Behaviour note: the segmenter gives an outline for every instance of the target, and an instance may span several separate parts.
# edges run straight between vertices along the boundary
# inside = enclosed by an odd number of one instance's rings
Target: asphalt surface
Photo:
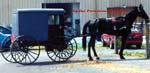
[[[114,54],[114,50],[106,49],[97,49],[97,52],[101,59],[97,61],[88,61],[87,58],[87,52],[85,52],[82,50],[78,50],[75,56],[68,61],[67,62],[59,63],[54,62],[50,61],[50,60],[44,51],[42,51],[39,58],[36,63],[35,63],[31,65],[22,65],[14,63],[10,63],[4,60],[0,54],[0,73],[150,73],[150,60],[148,59],[136,57],[127,57],[126,55],[126,60],[120,60],[118,55]],[[134,51],[145,52],[142,50],[136,50]],[[135,50],[130,50],[133,51]]]

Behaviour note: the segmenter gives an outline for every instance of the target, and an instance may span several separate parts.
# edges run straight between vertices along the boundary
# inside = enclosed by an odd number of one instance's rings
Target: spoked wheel
[[[74,39],[70,40],[70,42],[73,46],[72,51],[72,55],[71,53],[70,57],[73,57],[76,53],[78,47],[77,44],[76,40],[73,38]]]
[[[61,47],[58,49],[54,49],[50,51],[46,51],[48,56],[52,61],[57,62],[62,62],[66,61],[71,57],[69,56],[73,53],[72,52],[71,50],[73,49],[73,45],[68,43],[69,42],[64,42],[63,47]],[[70,49],[70,48],[71,48],[72,49]]]
[[[15,60],[12,57],[11,53],[10,53],[10,44],[11,44],[10,37],[9,36],[7,37],[2,41],[1,47],[4,49],[1,53],[1,54],[5,60],[12,63],[15,63]],[[5,46],[3,47],[3,46]],[[4,48],[5,47],[5,48]]]
[[[1,54],[6,61],[13,63],[15,63],[15,61],[12,57],[10,50],[10,48],[6,48],[8,49],[2,52],[1,53]]]
[[[25,65],[31,64],[35,62],[38,58],[40,53],[40,46],[30,46],[26,45],[24,46],[25,43],[22,42],[25,42],[20,39],[16,39],[11,45],[11,54],[14,60],[18,63]]]
[[[75,55],[75,54],[77,50],[77,43],[75,39],[70,39],[72,40],[66,40],[65,42],[67,43],[65,47],[65,44],[64,47],[62,51],[61,50],[60,54],[58,54],[59,57],[63,59],[67,59],[67,60]]]
[[[55,49],[52,51],[46,51],[48,56],[52,61],[57,62],[63,62],[68,60],[65,58],[60,58],[60,56],[59,56],[61,52],[59,50]]]
[[[60,50],[55,53],[56,55],[57,56],[61,59],[68,60],[70,57],[71,59],[71,57],[73,53],[73,44],[70,42],[66,42],[66,43],[62,49],[63,50]]]

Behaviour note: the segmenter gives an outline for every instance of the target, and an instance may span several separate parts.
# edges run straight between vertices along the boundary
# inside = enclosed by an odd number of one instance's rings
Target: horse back
[[[102,18],[99,20],[99,26],[100,28],[99,29],[101,33],[114,34],[115,34],[119,31],[121,30],[119,29],[126,25],[124,23],[123,21],[118,21],[114,22],[110,19]]]
[[[99,22],[99,28],[100,26],[99,30],[101,33],[114,34],[114,29],[115,23],[113,23],[111,19],[101,18]]]

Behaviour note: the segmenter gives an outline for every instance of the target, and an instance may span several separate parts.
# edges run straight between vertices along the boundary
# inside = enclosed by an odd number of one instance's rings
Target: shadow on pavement
[[[88,61],[86,60],[74,60],[72,61],[60,62],[49,62],[51,61],[43,62],[36,62],[30,65],[26,65],[29,66],[40,66],[49,65],[53,65],[66,64],[78,63],[82,63]]]

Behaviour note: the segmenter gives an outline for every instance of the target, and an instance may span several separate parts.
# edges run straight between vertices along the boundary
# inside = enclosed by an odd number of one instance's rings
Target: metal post
[[[118,54],[117,42],[116,37],[115,35],[114,38],[114,44],[115,54]],[[116,26],[114,26],[114,30],[116,31]]]
[[[150,52],[149,39],[149,26],[147,22],[146,23],[146,58],[149,59],[150,59]]]
[[[117,39],[115,35],[114,40],[114,44],[115,54],[118,54],[117,42],[117,40],[115,39]]]

